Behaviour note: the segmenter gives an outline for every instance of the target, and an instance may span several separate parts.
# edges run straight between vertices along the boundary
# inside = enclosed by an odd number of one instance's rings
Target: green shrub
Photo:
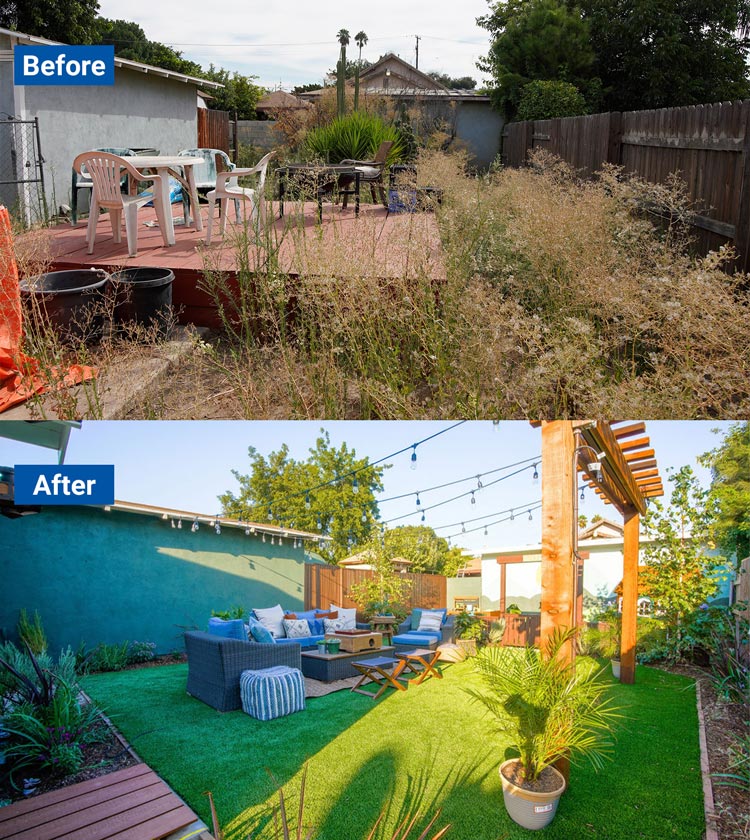
[[[101,643],[96,646],[88,657],[88,670],[91,672],[104,671],[115,671],[122,670],[129,662],[129,654],[130,642],[126,641],[120,644],[111,644]]]
[[[135,641],[130,643],[128,651],[128,664],[141,663],[150,661],[154,659],[156,645],[152,642],[141,642]]]
[[[211,610],[211,616],[226,620],[244,619],[248,612],[242,605],[236,605],[227,610],[220,611],[216,610]]]
[[[582,115],[586,113],[586,102],[578,88],[571,84],[563,81],[543,80],[535,80],[530,82],[523,87],[516,118],[520,121],[525,120],[539,120]]]
[[[347,116],[335,119],[329,124],[313,130],[306,136],[306,148],[323,161],[334,164],[346,159],[371,160],[383,141],[394,141],[387,159],[388,165],[404,159],[407,149],[407,141],[400,130],[392,125],[387,125],[379,117],[361,112],[355,112]]]
[[[33,694],[39,695],[44,692],[40,672],[46,681],[58,679],[68,684],[76,684],[76,659],[75,654],[70,647],[62,650],[56,661],[46,651],[32,658],[27,651],[22,651],[10,641],[0,645],[0,683],[0,705],[4,701],[14,702],[21,697],[27,698]]]
[[[17,628],[19,637],[22,642],[26,642],[33,654],[37,655],[43,653],[47,648],[47,640],[46,636],[39,613],[35,610],[33,616],[33,620],[29,618],[25,609],[21,609],[19,616]]]

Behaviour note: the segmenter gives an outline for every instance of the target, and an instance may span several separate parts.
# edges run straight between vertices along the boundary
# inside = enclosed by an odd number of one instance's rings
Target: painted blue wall
[[[20,609],[39,610],[52,650],[67,645],[113,643],[131,640],[156,642],[158,653],[182,648],[182,628],[205,628],[212,609],[222,610],[240,604],[248,609],[279,604],[286,610],[304,609],[304,550],[285,538],[283,545],[263,543],[259,536],[245,536],[243,529],[223,527],[220,536],[207,524],[193,534],[187,521],[180,530],[154,516],[84,507],[45,508],[41,513],[13,520],[0,518],[0,634],[13,639]]]

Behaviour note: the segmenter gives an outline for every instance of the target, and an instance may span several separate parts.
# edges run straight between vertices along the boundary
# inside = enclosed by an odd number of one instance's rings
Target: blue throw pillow
[[[418,608],[413,610],[411,614],[410,629],[413,630],[417,630],[421,619],[422,610]]]
[[[323,635],[325,631],[324,626],[323,619],[313,618],[307,618],[307,621],[310,628],[311,635]],[[300,614],[297,615],[300,617]]]
[[[297,619],[301,619],[310,620],[316,618],[316,610],[311,610],[303,612],[296,610],[292,610],[297,617]]]
[[[243,619],[225,620],[215,617],[209,618],[208,631],[209,634],[231,639],[246,640],[246,634]]]
[[[249,628],[254,641],[261,643],[275,643],[275,639],[267,628],[262,625],[259,621],[251,616],[249,619]]]

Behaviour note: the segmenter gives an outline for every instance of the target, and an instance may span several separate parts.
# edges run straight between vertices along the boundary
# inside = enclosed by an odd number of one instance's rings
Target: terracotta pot
[[[620,660],[612,659],[611,662],[613,677],[618,680],[620,679]]]
[[[505,806],[509,816],[518,824],[527,829],[536,830],[546,827],[554,818],[559,800],[566,787],[565,778],[553,767],[549,767],[559,779],[559,785],[555,790],[548,792],[536,792],[527,790],[506,779],[502,771],[504,767],[519,762],[516,757],[503,763],[499,769]]]

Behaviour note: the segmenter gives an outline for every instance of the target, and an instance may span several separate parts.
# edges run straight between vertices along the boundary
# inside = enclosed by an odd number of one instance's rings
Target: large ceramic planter
[[[505,805],[508,815],[518,824],[527,829],[536,830],[546,827],[554,818],[559,800],[566,787],[565,778],[553,767],[548,768],[558,777],[559,785],[555,790],[547,792],[535,792],[521,788],[504,777],[503,768],[518,761],[514,758],[503,763],[499,769]]]
[[[620,664],[621,666],[620,660],[612,659],[611,664],[613,677],[618,680],[620,679]]]

